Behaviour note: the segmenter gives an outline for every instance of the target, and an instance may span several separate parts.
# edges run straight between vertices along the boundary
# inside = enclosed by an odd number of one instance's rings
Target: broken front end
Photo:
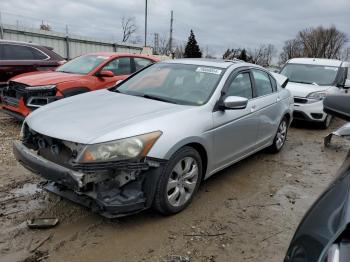
[[[23,166],[42,177],[48,180],[44,189],[87,207],[106,217],[112,218],[135,213],[148,208],[152,205],[157,182],[166,161],[145,157],[145,146],[149,147],[151,142],[152,145],[160,134],[157,132],[131,138],[93,145],[85,145],[66,141],[39,134],[24,124],[22,131],[22,140],[14,142],[14,155]],[[121,150],[129,150],[125,155]],[[133,158],[127,158],[128,153]],[[115,152],[113,156],[110,152]]]
[[[2,110],[6,113],[16,118],[21,121],[32,111],[40,107],[48,104],[61,98],[62,97],[56,96],[56,89],[55,85],[37,86],[29,86],[22,83],[17,82],[13,81],[9,81],[8,85],[3,89],[2,93],[2,101],[3,105]]]

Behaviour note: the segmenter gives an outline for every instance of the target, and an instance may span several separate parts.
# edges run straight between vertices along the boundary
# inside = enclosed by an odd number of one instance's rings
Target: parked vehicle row
[[[177,214],[190,204],[202,181],[228,166],[264,149],[277,153],[283,148],[287,137],[288,129],[293,119],[316,122],[327,128],[333,116],[350,119],[348,90],[350,86],[350,64],[337,60],[306,58],[289,59],[278,75],[259,66],[239,61],[188,59],[162,61],[150,56],[110,53],[95,53],[81,56],[62,65],[53,71],[25,73],[11,78],[7,83],[3,96],[3,111],[24,121],[21,132],[21,140],[14,142],[13,150],[16,158],[23,166],[47,180],[45,188],[49,191],[87,207],[107,217],[119,217],[139,212],[152,207],[165,215]],[[285,262],[310,261],[347,261],[350,256],[348,225],[349,159],[346,159],[338,177],[314,204],[303,219],[294,236],[285,258]],[[332,135],[350,137],[348,124],[331,134],[325,140],[326,146],[330,143]]]
[[[52,48],[39,45],[32,43],[18,42],[16,41],[0,40],[0,85],[5,85],[9,79],[17,75],[28,72],[48,70],[52,70],[66,62],[64,58],[54,52]]]
[[[22,120],[32,111],[47,104],[60,99],[83,93],[113,86],[119,81],[124,79],[133,73],[150,64],[158,61],[158,59],[148,56],[123,53],[94,53],[78,57],[66,63],[58,68],[54,71],[38,72],[33,72],[19,75],[15,77],[11,78],[3,92],[3,111],[8,114]]]
[[[220,170],[258,151],[268,147],[274,152],[280,151],[286,141],[287,131],[292,119],[293,101],[289,91],[281,87],[269,72],[258,66],[237,61],[213,61],[184,59],[157,63],[145,68],[114,87],[69,98],[50,104],[35,111],[26,118],[22,131],[22,141],[14,143],[14,152],[17,159],[26,167],[50,181],[45,187],[50,191],[91,208],[105,216],[112,217],[138,212],[152,206],[164,214],[174,214],[184,209],[191,201],[201,182]]]
[[[285,64],[280,73],[288,77],[289,82],[286,88],[289,89],[294,97],[294,107],[293,119],[313,122],[321,124],[324,129],[328,128],[332,119],[332,115],[328,114],[323,111],[323,100],[327,95],[336,94],[345,94],[350,87],[350,63],[338,60],[309,58],[295,58],[290,60]]]

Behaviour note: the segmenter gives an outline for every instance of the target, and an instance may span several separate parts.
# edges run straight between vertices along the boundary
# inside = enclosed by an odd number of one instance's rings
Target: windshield
[[[327,85],[331,85],[334,83],[339,67],[327,66],[312,65],[302,64],[286,64],[284,68],[282,69],[281,74],[282,74],[289,78],[289,82],[292,82],[319,85],[323,86]]]
[[[115,91],[131,95],[140,96],[151,99],[186,105],[201,105],[206,103],[215,89],[224,72],[223,69],[205,66],[178,64],[157,63],[147,68],[119,85]]]
[[[55,70],[58,72],[72,73],[79,74],[87,74],[97,67],[99,64],[109,58],[105,56],[93,55],[84,55],[86,56],[81,56],[74,59],[64,64],[57,69]]]

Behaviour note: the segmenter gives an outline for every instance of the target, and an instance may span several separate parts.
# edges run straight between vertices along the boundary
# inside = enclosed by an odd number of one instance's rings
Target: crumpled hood
[[[290,91],[294,97],[308,97],[306,96],[313,92],[320,92],[328,90],[328,89],[332,87],[328,86],[321,86],[309,84],[305,84],[292,82],[289,82],[286,87],[286,89],[290,90]]]
[[[52,85],[64,82],[81,80],[86,75],[73,74],[60,72],[52,71],[37,71],[39,72],[35,72],[23,74],[13,78],[11,80],[25,84],[30,86],[47,85]]]
[[[99,90],[60,100],[45,106],[35,111],[28,116],[25,121],[36,132],[52,137],[64,140],[85,144],[98,143],[132,136],[154,131],[160,130],[160,123],[158,126],[156,119],[163,116],[170,117],[176,113],[192,107],[179,105],[128,95],[121,94],[105,90]]]

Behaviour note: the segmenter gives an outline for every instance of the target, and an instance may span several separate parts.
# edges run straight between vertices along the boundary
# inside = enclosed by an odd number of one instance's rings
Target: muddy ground
[[[282,261],[289,243],[297,225],[308,208],[334,177],[345,156],[348,146],[340,139],[336,139],[332,148],[324,149],[322,142],[328,131],[315,129],[310,126],[300,125],[291,128],[286,146],[281,153],[274,155],[263,152],[257,154],[219,173],[204,183],[191,205],[180,214],[169,217],[163,217],[152,211],[116,220],[108,220],[72,203],[41,190],[39,185],[40,179],[17,164],[11,152],[11,142],[19,136],[20,123],[0,113],[0,261],[168,261]],[[32,230],[27,228],[26,220],[34,217],[57,217],[61,221],[56,228],[45,230]],[[330,131],[343,123],[338,120],[333,122]]]

